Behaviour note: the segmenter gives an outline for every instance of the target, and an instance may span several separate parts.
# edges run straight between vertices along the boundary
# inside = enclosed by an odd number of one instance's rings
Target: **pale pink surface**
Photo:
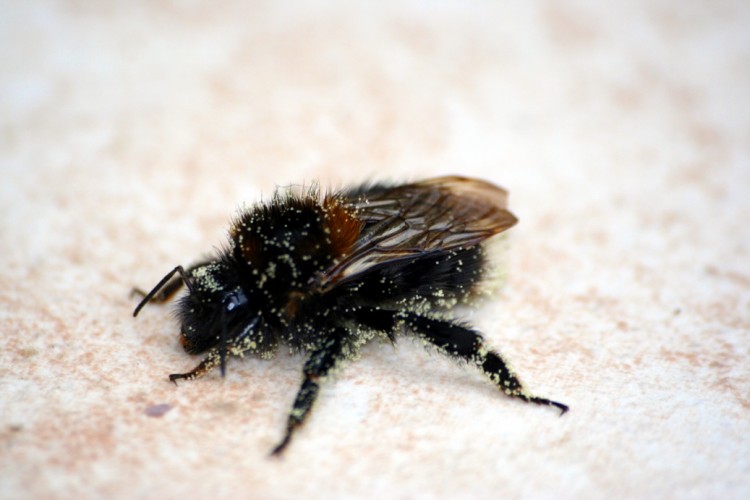
[[[353,497],[685,497],[750,496],[750,229],[750,8],[746,2],[547,2],[399,3],[352,8],[349,2],[307,2],[278,8],[274,3],[216,2],[185,8],[165,2],[35,2],[7,2],[0,17],[0,330],[0,497]],[[521,221],[511,232],[506,287],[468,316],[508,358],[532,391],[570,404],[569,415],[503,398],[483,377],[404,340],[397,348],[374,344],[324,389],[312,417],[280,461],[266,457],[280,435],[300,378],[301,357],[282,353],[275,361],[231,361],[225,381],[216,374],[175,388],[165,375],[187,370],[197,362],[180,351],[170,307],[149,307],[134,321],[130,286],[150,286],[177,263],[188,263],[222,243],[229,219],[240,205],[269,197],[275,184],[316,180],[333,187],[368,179],[406,180],[453,173],[487,178],[510,189],[510,205]]]

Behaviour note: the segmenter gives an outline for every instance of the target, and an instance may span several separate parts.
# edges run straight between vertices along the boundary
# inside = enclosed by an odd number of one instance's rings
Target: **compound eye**
[[[232,313],[238,308],[246,304],[247,302],[247,298],[244,291],[240,290],[236,290],[230,293],[224,298],[223,303],[224,308],[227,313]]]

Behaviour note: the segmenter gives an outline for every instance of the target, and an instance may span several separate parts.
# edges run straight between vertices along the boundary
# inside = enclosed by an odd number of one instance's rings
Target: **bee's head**
[[[186,286],[189,292],[180,301],[177,313],[181,323],[180,343],[189,354],[198,354],[218,346],[220,350],[222,374],[228,349],[235,345],[242,349],[240,342],[244,339],[250,339],[259,321],[258,312],[251,310],[248,298],[230,264],[221,260],[217,260],[196,266],[186,271],[179,265],[165,276],[143,299],[136,308],[133,315],[137,316],[142,307],[150,301],[165,301],[179,286],[181,280]],[[179,274],[178,279],[173,276]]]
[[[183,279],[190,292],[179,301],[178,315],[181,323],[181,344],[189,354],[199,354],[222,343],[221,347],[225,350],[227,346],[240,337],[248,334],[257,323],[257,317],[250,309],[247,295],[237,281],[236,277],[223,262],[213,262],[193,268]]]

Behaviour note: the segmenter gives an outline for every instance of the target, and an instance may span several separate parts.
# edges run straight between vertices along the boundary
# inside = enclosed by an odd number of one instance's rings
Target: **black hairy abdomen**
[[[384,302],[402,302],[412,300],[439,305],[449,305],[446,301],[466,297],[482,278],[485,260],[484,252],[480,245],[465,249],[453,250],[435,250],[408,259],[391,261],[379,266],[356,280],[343,286],[349,299],[359,303],[374,304]]]

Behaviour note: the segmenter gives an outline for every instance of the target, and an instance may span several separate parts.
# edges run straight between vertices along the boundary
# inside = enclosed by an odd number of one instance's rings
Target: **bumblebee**
[[[143,297],[133,313],[135,317],[148,302],[166,302],[184,283],[188,292],[179,299],[180,343],[189,354],[204,354],[203,360],[190,372],[169,375],[170,381],[199,378],[218,366],[223,377],[228,357],[250,354],[270,359],[281,344],[306,354],[301,385],[288,418],[285,434],[271,454],[280,454],[290,442],[295,431],[308,417],[322,382],[339,366],[357,356],[361,346],[378,335],[394,342],[399,335],[411,335],[436,348],[441,353],[477,366],[505,395],[533,403],[555,407],[563,414],[569,409],[565,404],[529,394],[501,355],[487,347],[480,333],[448,315],[455,305],[470,297],[486,273],[487,265],[483,242],[513,226],[518,221],[507,208],[507,191],[482,180],[453,176],[400,185],[370,184],[326,194],[316,187],[278,189],[271,200],[240,212],[231,223],[228,244],[213,257],[186,268],[176,266],[148,293],[139,292]]]

